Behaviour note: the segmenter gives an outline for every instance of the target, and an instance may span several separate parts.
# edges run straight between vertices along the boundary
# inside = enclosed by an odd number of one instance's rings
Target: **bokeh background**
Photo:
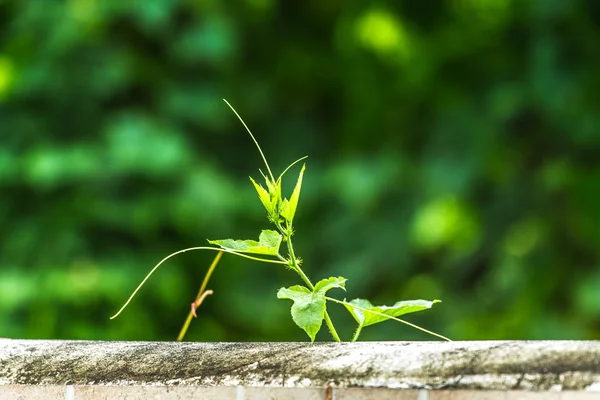
[[[206,238],[256,238],[269,222],[247,176],[260,177],[261,159],[243,127],[221,99],[228,99],[251,127],[276,173],[300,156],[309,155],[296,222],[296,250],[312,280],[341,275],[348,278],[347,293],[337,293],[339,298],[367,298],[377,305],[418,298],[444,300],[431,310],[406,319],[455,339],[600,339],[600,2],[578,0],[308,1],[242,0],[0,0],[0,337],[132,340],[174,340],[214,253],[190,252],[173,259],[159,269],[119,319],[109,320],[153,265],[172,251],[206,243]],[[298,277],[283,268],[225,256],[208,286],[216,292],[203,305],[186,338],[201,341],[307,340],[289,317],[290,302],[275,299],[277,288],[299,283]],[[364,329],[364,340],[435,339],[395,322]],[[330,311],[342,336],[348,340],[355,325],[345,310],[331,304]],[[290,171],[284,189],[291,192],[299,167]],[[317,340],[331,340],[324,326]]]

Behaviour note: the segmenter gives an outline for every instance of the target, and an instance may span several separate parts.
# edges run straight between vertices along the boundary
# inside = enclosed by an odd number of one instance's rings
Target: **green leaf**
[[[286,205],[285,209],[282,210],[281,215],[287,220],[289,224],[291,224],[295,215],[299,199],[302,184],[304,169],[305,171],[305,165],[304,163],[300,172],[297,183],[289,200],[289,204]]]
[[[314,292],[320,292],[324,294],[329,290],[335,288],[340,288],[345,290],[345,283],[348,279],[341,277],[329,277],[331,278],[320,280],[315,286]]]
[[[279,253],[279,248],[282,241],[282,237],[278,232],[271,230],[263,230],[259,237],[259,241],[249,240],[235,240],[231,239],[213,240],[208,240],[209,244],[217,245],[224,249],[244,253],[248,253],[268,255],[277,256]]]
[[[270,196],[267,190],[262,187],[261,185],[256,183],[252,177],[250,177],[250,179],[254,186],[257,192],[262,203],[266,209],[269,213],[272,213],[273,209],[273,205],[272,205]]]
[[[267,187],[268,192],[270,196],[271,202],[271,204],[276,205],[280,201],[281,197],[281,181],[279,180],[276,182],[271,181],[269,177],[265,176],[264,176]]]
[[[321,291],[317,292],[313,292],[303,286],[298,285],[287,288],[280,288],[276,296],[280,299],[289,299],[294,302],[291,308],[291,313],[293,321],[308,334],[312,343],[321,327],[325,312],[326,306],[325,294]]]
[[[391,306],[373,306],[368,300],[362,299],[354,299],[348,303],[358,307],[390,316],[397,317],[406,314],[425,310],[431,308],[434,303],[441,302],[438,300],[431,301],[421,300],[400,301]],[[350,306],[351,305],[345,305],[345,306],[358,323],[360,328],[388,320],[389,318],[382,315],[366,312]]]
[[[283,217],[291,224],[291,222],[288,218],[289,212],[289,201],[288,199],[284,199],[281,204],[280,206],[280,210],[279,214]]]
[[[282,237],[277,231],[271,230],[262,230],[259,236],[259,243],[264,246],[267,246],[275,250],[275,255],[278,254],[279,247],[282,241]]]

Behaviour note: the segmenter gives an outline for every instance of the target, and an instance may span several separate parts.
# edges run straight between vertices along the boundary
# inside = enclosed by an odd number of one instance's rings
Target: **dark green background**
[[[347,291],[330,295],[367,298],[379,305],[412,298],[443,299],[432,310],[406,318],[454,339],[600,339],[600,3],[588,0],[307,1],[113,0],[0,0],[0,337],[138,340],[174,340],[214,253],[185,253],[162,266],[119,319],[108,321],[158,259],[181,248],[206,244],[206,238],[256,238],[269,222],[248,178],[264,168],[254,145],[222,98],[228,99],[255,132],[276,174],[297,157],[309,155],[296,222],[296,250],[312,280],[341,275],[348,278]],[[298,277],[283,268],[225,256],[208,286],[216,293],[207,299],[189,332],[188,340],[217,341],[307,340],[289,317],[290,302],[275,299],[277,288],[299,283]],[[391,322],[364,329],[365,340],[433,339],[399,324]],[[340,306],[330,305],[332,316],[346,340],[352,334],[353,320]],[[284,191],[291,192],[299,167],[289,173]],[[324,328],[317,339],[331,340]]]

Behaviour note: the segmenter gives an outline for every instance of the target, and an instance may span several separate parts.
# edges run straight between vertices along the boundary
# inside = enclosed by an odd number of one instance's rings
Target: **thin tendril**
[[[280,175],[278,179],[278,180],[282,180],[281,179],[288,170],[296,164],[301,161],[307,158],[308,158],[308,156],[304,156],[295,161],[286,168]]]
[[[281,261],[268,259],[264,259],[247,255],[230,250],[220,248],[210,247],[191,247],[173,253],[162,259],[146,276],[143,280],[134,291],[126,302],[117,313],[109,319],[113,319],[117,317],[128,305],[136,294],[155,271],[162,264],[170,258],[174,256],[188,251],[199,250],[209,250],[220,251],[251,259],[253,260],[271,263],[282,264],[288,264]]]
[[[267,162],[266,158],[260,146],[248,127],[244,121],[234,108],[233,108],[227,100],[223,99],[224,102],[228,105],[238,118],[241,122],[247,131],[250,135],[258,149],[261,156],[265,164],[271,178],[272,182],[275,182],[274,177]]]

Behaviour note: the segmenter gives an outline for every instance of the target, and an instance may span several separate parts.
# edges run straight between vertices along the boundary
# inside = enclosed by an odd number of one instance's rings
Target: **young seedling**
[[[293,244],[292,238],[295,233],[293,223],[299,200],[305,168],[304,163],[300,171],[296,184],[289,198],[283,198],[281,189],[283,176],[295,165],[307,157],[302,157],[291,164],[275,179],[264,154],[259,144],[243,120],[232,106],[224,100],[238,118],[254,142],[266,167],[267,174],[261,173],[265,183],[264,187],[249,177],[266,211],[268,219],[275,229],[266,229],[261,231],[258,240],[235,240],[231,239],[207,240],[213,247],[206,246],[187,248],[171,254],[159,262],[148,274],[117,313],[111,319],[118,316],[157,268],[170,258],[183,252],[195,250],[210,250],[218,252],[206,275],[186,321],[178,337],[178,341],[182,340],[190,324],[192,317],[196,315],[196,309],[212,291],[207,290],[207,284],[223,253],[227,253],[262,262],[280,264],[297,273],[304,284],[278,289],[277,298],[292,300],[291,315],[294,322],[306,332],[312,342],[325,322],[334,340],[340,342],[341,340],[327,311],[327,302],[339,303],[347,309],[358,324],[357,330],[351,340],[356,341],[364,327],[392,319],[442,339],[450,341],[450,339],[398,318],[402,315],[430,309],[438,301],[414,300],[397,302],[392,306],[374,306],[368,300],[356,299],[350,301],[340,300],[327,296],[328,291],[335,289],[346,290],[346,277],[330,277],[313,284],[301,267],[302,261],[296,254]],[[287,247],[287,256],[282,255],[280,249],[282,242]]]

